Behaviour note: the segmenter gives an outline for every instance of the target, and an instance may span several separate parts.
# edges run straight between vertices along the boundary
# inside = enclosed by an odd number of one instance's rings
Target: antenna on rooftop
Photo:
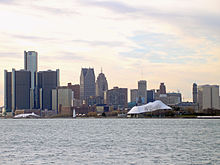
[[[101,73],[103,73],[103,70],[101,66]]]

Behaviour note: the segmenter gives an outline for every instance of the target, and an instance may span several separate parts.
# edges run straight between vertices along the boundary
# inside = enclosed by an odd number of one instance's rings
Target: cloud
[[[104,46],[115,47],[119,47],[124,46],[124,43],[123,42],[115,41],[96,41],[82,40],[71,40],[76,43],[80,43],[87,44],[93,46]]]
[[[89,58],[81,55],[75,54],[77,53],[62,51],[64,52],[56,52],[56,55],[50,56],[46,56],[42,55],[41,58],[43,60],[58,61],[73,62],[73,61],[75,62],[77,61],[84,62],[89,60]]]
[[[0,59],[4,58],[11,59],[16,59],[21,57],[23,56],[19,53],[9,52],[0,52]]]
[[[79,12],[76,11],[72,9],[64,8],[60,8],[50,7],[44,6],[32,5],[31,7],[34,9],[38,10],[52,14],[57,15],[77,15],[75,14],[79,15]]]
[[[13,34],[9,34],[11,37],[20,39],[29,40],[34,41],[32,40],[43,41],[50,41],[55,40],[53,41],[57,40],[54,38],[42,37],[38,36],[24,35]]]
[[[188,47],[182,44],[180,44],[179,39],[178,37],[171,35],[167,35],[159,33],[140,33],[139,31],[139,33],[129,38],[131,40],[135,43],[137,44],[137,46],[132,48],[131,47],[129,51],[120,52],[119,55],[125,58],[131,58],[135,59],[146,60],[152,63],[157,63],[178,64],[185,64],[194,63],[203,64],[207,63],[207,58],[209,58],[213,56],[214,55],[208,54],[207,53],[207,52],[200,51],[202,52],[197,52],[195,48]]]
[[[139,11],[138,10],[138,9],[125,4],[120,2],[110,1],[81,1],[83,4],[95,6],[100,7],[111,10],[118,13],[123,13],[123,14],[127,13],[131,13]]]
[[[220,13],[215,13],[210,10],[210,9],[206,11],[197,9],[195,10],[188,8],[180,7],[175,10],[174,8],[170,9],[166,8],[159,8],[157,7],[144,4],[141,6],[136,6],[139,4],[132,6],[121,2],[111,1],[82,1],[83,4],[94,6],[106,9],[120,15],[125,15],[127,14],[128,19],[143,19],[152,18],[158,21],[160,21],[164,23],[168,23],[173,25],[176,26],[184,31],[189,33],[194,32],[192,35],[201,35],[201,30],[203,32],[202,33],[207,32],[216,34],[220,35],[220,30],[219,32],[220,24]],[[121,20],[125,20],[125,17],[122,17]]]
[[[0,0],[0,4],[11,4],[15,2],[15,0]]]

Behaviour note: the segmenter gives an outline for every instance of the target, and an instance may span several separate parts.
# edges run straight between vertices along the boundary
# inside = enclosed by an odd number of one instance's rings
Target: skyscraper
[[[27,51],[29,52],[24,51],[24,69],[31,72],[31,87],[33,90],[36,86],[36,74],[38,70],[38,53],[34,51]]]
[[[147,81],[145,80],[142,80],[138,81],[138,98],[141,99],[142,103],[142,104],[146,104],[147,102]]]
[[[101,72],[98,76],[96,82],[96,96],[100,96],[103,100],[104,98],[104,91],[108,90],[108,85],[105,75]]]
[[[138,95],[138,89],[131,89],[130,92],[130,101],[133,103],[137,103]]]
[[[30,108],[36,108],[37,96],[37,92],[36,87],[37,79],[38,63],[38,53],[34,51],[27,51],[29,52],[24,51],[24,69],[31,72],[31,80],[30,97]]]
[[[30,96],[31,78],[31,73],[30,71],[22,70],[17,71],[14,69],[12,69],[12,72],[7,72],[7,70],[6,69],[4,73],[5,75],[5,89],[4,98],[6,111],[10,112],[10,111],[14,113],[16,109],[29,109],[30,107]]]
[[[198,86],[198,98],[199,108],[202,109],[206,109],[210,108],[214,109],[218,109],[220,108],[219,105],[219,86],[217,85],[200,85],[202,86]]]
[[[193,83],[193,92],[192,90],[193,98],[193,103],[197,103],[198,92],[197,89],[197,84],[195,83]]]
[[[12,110],[12,83],[11,85],[12,81],[12,72],[7,72],[7,70],[5,70],[4,73],[4,104],[6,112],[11,112]]]
[[[52,71],[50,70],[46,71],[42,71],[38,72],[37,77],[38,98],[38,103],[37,107],[41,109],[46,109],[51,110],[52,108],[52,89],[55,89],[60,85],[59,70],[58,68],[56,71]]]
[[[86,100],[91,96],[95,96],[96,94],[95,82],[95,78],[94,69],[92,68],[82,68],[80,78],[80,97],[81,101]]]
[[[147,90],[147,103],[155,101],[155,90]]]
[[[162,84],[161,82],[160,87],[160,94],[166,94],[166,87],[163,82]]]

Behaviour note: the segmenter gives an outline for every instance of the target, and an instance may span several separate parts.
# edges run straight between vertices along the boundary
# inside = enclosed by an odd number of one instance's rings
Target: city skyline
[[[124,87],[131,89],[136,88],[138,80],[147,80],[148,89],[158,89],[161,82],[165,83],[168,92],[177,91],[181,92],[185,100],[192,101],[192,85],[195,81],[198,85],[203,84],[220,84],[220,70],[219,65],[220,61],[219,22],[220,13],[219,8],[219,1],[186,1],[182,2],[171,0],[165,2],[161,1],[125,1],[98,1],[88,2],[83,0],[79,1],[67,1],[60,3],[56,1],[51,2],[47,1],[21,1],[17,2],[8,0],[0,1],[0,17],[2,21],[0,28],[0,39],[1,43],[0,52],[1,79],[0,84],[0,105],[3,105],[4,81],[4,68],[11,72],[11,68],[15,68],[16,70],[23,69],[23,50],[38,52],[39,70],[60,69],[61,80],[61,86],[70,82],[79,84],[80,69],[84,67],[91,67],[95,69],[95,75],[99,74],[102,66],[108,80],[109,90],[115,86]]]

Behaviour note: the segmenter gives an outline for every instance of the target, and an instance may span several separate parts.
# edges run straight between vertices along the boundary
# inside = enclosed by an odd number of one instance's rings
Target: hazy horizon
[[[137,81],[142,79],[147,81],[147,89],[158,89],[161,82],[165,83],[168,92],[175,92],[180,91],[185,101],[192,101],[192,85],[195,81],[198,85],[203,84],[220,84],[220,13],[220,1],[216,0],[187,0],[183,1],[173,0],[151,0],[147,1],[141,0],[134,1],[128,0],[107,1],[69,0],[62,1],[54,0],[17,1],[13,0],[0,0],[0,17],[1,21],[0,30],[0,75],[1,79],[0,84],[0,106],[3,105],[4,85],[4,69],[11,71],[12,67],[18,70],[24,68],[24,51],[38,51],[38,70],[50,70],[60,69],[60,77],[61,85],[66,85],[69,81],[73,84],[78,84],[80,75],[81,67],[94,67],[96,78],[101,71],[101,66],[108,80],[109,88],[116,86],[129,88],[129,90],[137,88]]]

